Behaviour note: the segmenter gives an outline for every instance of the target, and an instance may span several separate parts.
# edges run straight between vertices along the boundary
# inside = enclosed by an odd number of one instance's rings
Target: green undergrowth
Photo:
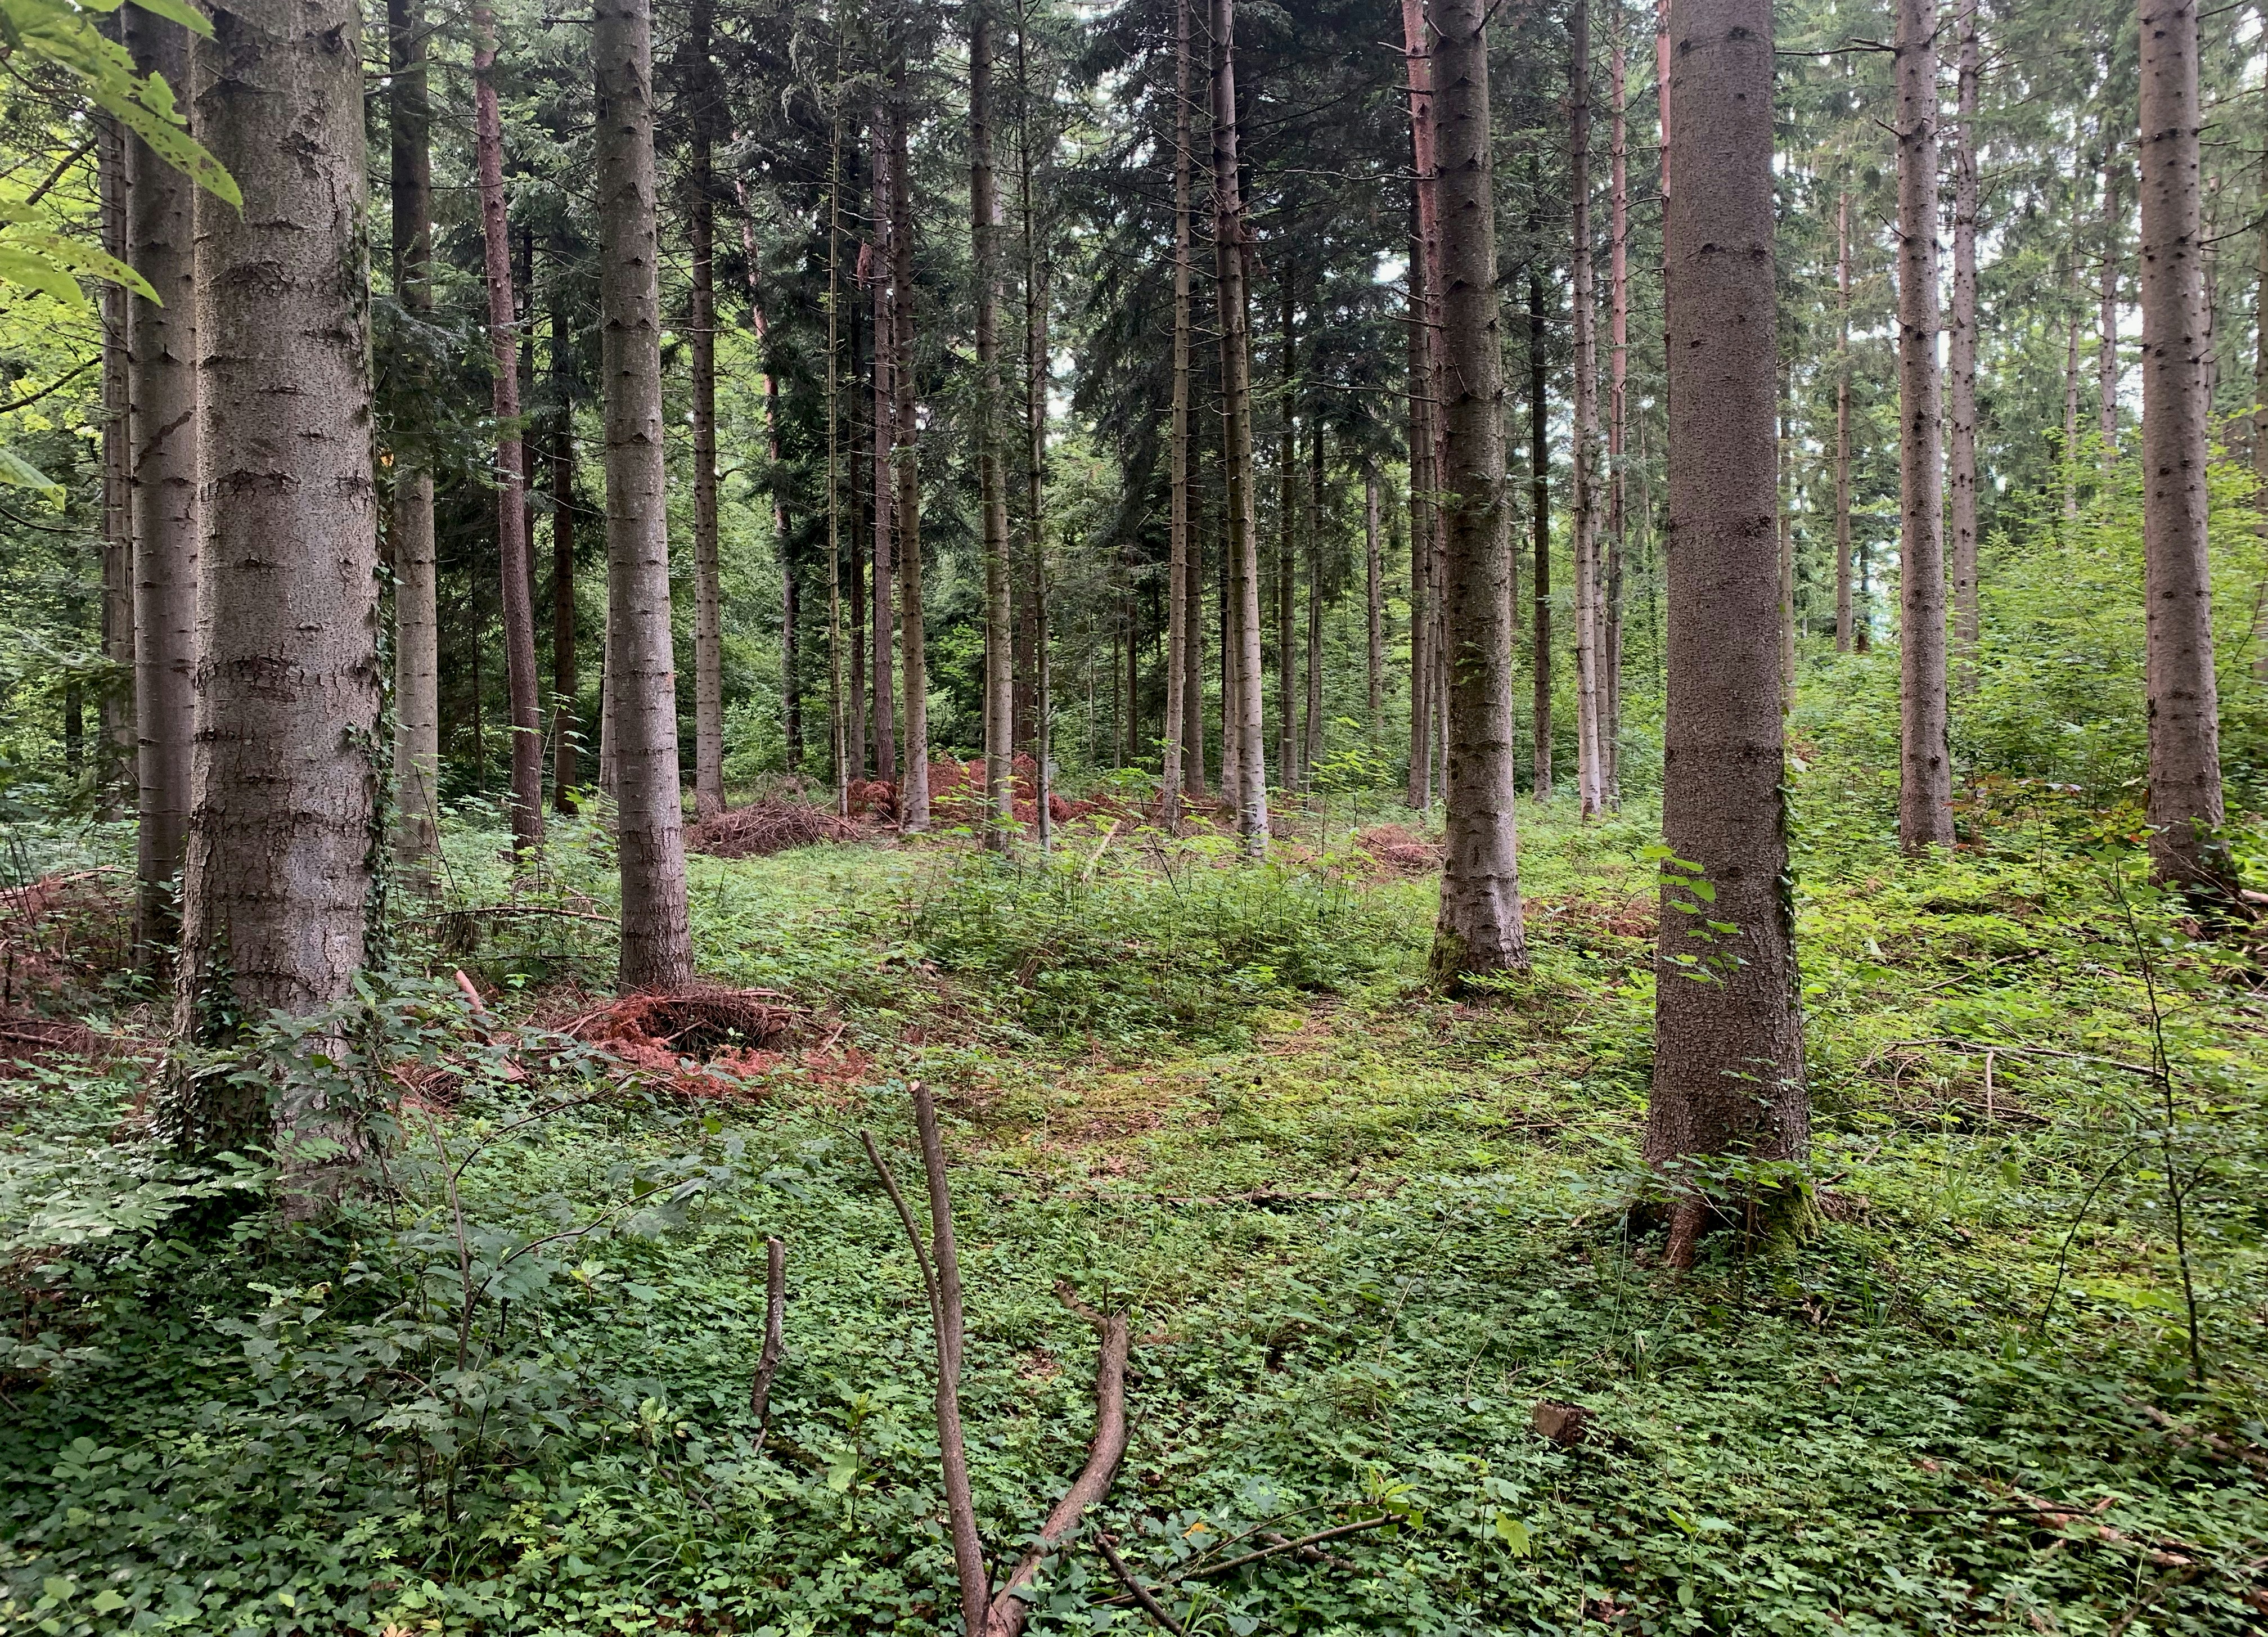
[[[2245,950],[2139,884],[2136,854],[2098,815],[1979,806],[1973,852],[1903,862],[1846,815],[1840,767],[1798,782],[1797,905],[1815,1108],[1812,1232],[1779,1249],[1720,1233],[1689,1276],[1664,1271],[1636,1170],[1651,1054],[1651,822],[1590,826],[1522,805],[1534,972],[1462,1005],[1420,991],[1434,881],[1381,874],[1341,832],[1318,831],[1256,870],[1204,843],[1077,829],[1056,861],[993,862],[960,844],[832,848],[693,868],[696,941],[710,977],[792,994],[826,1029],[748,1093],[695,1099],[624,1083],[571,1042],[470,1033],[446,971],[469,958],[542,1013],[594,922],[494,932],[468,950],[405,923],[400,949],[431,974],[371,991],[341,1062],[247,1047],[244,1073],[355,1075],[379,1060],[423,1064],[371,1198],[319,1228],[286,1229],[247,1209],[258,1175],[167,1162],[135,1137],[136,1073],[59,1067],[12,1084],[1,1197],[13,1349],[0,1363],[0,1632],[913,1633],[957,1629],[932,1421],[930,1320],[903,1235],[858,1141],[871,1129],[912,1185],[908,1080],[943,1097],[970,1316],[965,1412],[984,1538],[1010,1557],[1083,1458],[1097,1342],[1055,1287],[1134,1313],[1130,1451],[1102,1517],[1145,1580],[1346,1522],[1389,1522],[1169,1596],[1187,1629],[1204,1633],[1858,1632],[2243,1633],[2268,1602],[2262,1078],[2268,1021]],[[1076,1551],[1044,1582],[1035,1632],[1138,1628],[1108,1567]],[[747,1403],[763,1324],[765,1235],[787,1244],[786,1353],[763,1442]],[[598,834],[544,886],[559,906],[608,913]],[[463,831],[458,903],[504,888],[492,832]],[[1539,1401],[1585,1408],[1586,1437],[1565,1448],[1531,1430]]]

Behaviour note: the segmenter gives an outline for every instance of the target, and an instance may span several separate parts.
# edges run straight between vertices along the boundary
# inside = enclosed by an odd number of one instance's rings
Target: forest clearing
[[[0,1637],[884,1633],[1930,1633],[2236,1637],[2268,1622],[2268,3],[2146,0],[0,0]]]

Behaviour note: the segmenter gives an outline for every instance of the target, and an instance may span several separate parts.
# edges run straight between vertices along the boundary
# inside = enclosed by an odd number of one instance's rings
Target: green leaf
[[[39,469],[4,447],[0,447],[0,485],[41,489],[58,498],[65,492],[63,485],[57,483]]]
[[[89,304],[70,271],[35,250],[0,240],[0,281],[13,284],[48,295],[76,314],[88,311]]]
[[[1514,1557],[1527,1558],[1532,1550],[1532,1537],[1530,1528],[1526,1522],[1498,1511],[1493,1520],[1494,1531]]]

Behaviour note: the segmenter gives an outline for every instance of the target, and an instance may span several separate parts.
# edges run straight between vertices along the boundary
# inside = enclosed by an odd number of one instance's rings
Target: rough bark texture
[[[999,244],[1001,210],[993,153],[992,70],[994,52],[992,22],[987,0],[973,0],[968,8],[970,31],[970,141],[972,232],[978,375],[976,434],[985,606],[983,686],[984,753],[987,801],[991,819],[986,829],[986,844],[992,851],[1005,851],[1013,826],[1013,613],[1010,576],[1007,505],[1001,445],[1005,427],[998,337],[1000,294]]]
[[[1436,66],[1427,27],[1425,0],[1401,0],[1413,158],[1415,235],[1409,264],[1409,431],[1411,571],[1411,719],[1409,800],[1413,808],[1429,809],[1432,800],[1432,736],[1439,707],[1436,686],[1441,591],[1434,577],[1439,507],[1440,406],[1436,383],[1440,314],[1440,247],[1435,98]]]
[[[893,460],[900,597],[900,653],[902,668],[904,768],[901,812],[903,827],[915,832],[927,829],[930,809],[928,782],[929,746],[917,382],[914,369],[913,216],[909,141],[912,114],[907,86],[907,63],[902,49],[892,70],[892,173],[896,184],[891,196],[893,381],[895,395],[895,445]]]
[[[613,711],[622,904],[619,982],[624,990],[673,990],[690,982],[692,965],[687,907],[666,512],[665,453],[659,351],[658,200],[654,150],[651,0],[596,0],[593,43],[597,92],[595,134],[609,598],[608,681]]]
[[[2149,816],[2154,869],[2161,881],[2197,889],[2227,885],[2230,872],[2226,850],[2215,834],[2223,819],[2207,536],[2208,405],[2202,387],[2205,317],[2200,263],[2198,21],[2197,0],[2142,0],[2139,10],[2141,43],[2140,282],[2144,401],[2142,424],[2146,568]]]
[[[1852,481],[1852,393],[1850,354],[1850,305],[1852,277],[1849,225],[1851,196],[1845,192],[1838,199],[1837,281],[1837,311],[1835,468],[1836,500],[1835,535],[1836,646],[1838,653],[1850,653],[1865,645],[1857,639],[1851,525]]]
[[[718,92],[711,61],[713,0],[690,0],[685,51],[689,144],[686,195],[689,277],[688,306],[693,464],[695,796],[696,816],[705,819],[723,812],[725,803],[723,774],[722,623],[716,390],[716,310],[714,280],[715,197],[713,156]]]
[[[1978,283],[1977,247],[1980,185],[1977,133],[1981,80],[1981,52],[1977,0],[1960,0],[1952,298],[1948,344],[1950,564],[1955,649],[1963,690],[1975,688],[1977,644],[1979,640],[1977,419]]]
[[[473,7],[475,86],[475,151],[492,371],[491,402],[497,429],[493,479],[497,486],[499,579],[512,733],[509,814],[515,852],[524,853],[539,849],[542,837],[542,744],[535,662],[525,453],[519,422],[519,350],[508,220],[503,172],[503,140],[499,101],[493,77],[497,45],[492,14],[486,5]]]
[[[1169,429],[1168,598],[1166,653],[1167,684],[1160,793],[1160,817],[1169,833],[1177,831],[1183,781],[1189,668],[1186,663],[1191,597],[1194,583],[1189,512],[1191,284],[1190,33],[1189,0],[1176,0],[1175,25],[1174,328],[1172,343],[1172,393]]]
[[[1261,620],[1255,501],[1246,262],[1247,232],[1239,173],[1234,36],[1235,0],[1210,0],[1213,51],[1212,102],[1216,263],[1226,508],[1225,526],[1232,594],[1236,600],[1235,637],[1240,648],[1233,670],[1239,757],[1233,793],[1239,831],[1248,856],[1264,857],[1269,834],[1262,716]]]
[[[429,889],[438,843],[437,785],[438,766],[438,623],[433,479],[414,437],[395,449],[389,548],[394,582],[394,666],[395,859],[404,880],[415,889]],[[413,316],[429,313],[433,301],[430,278],[431,188],[425,15],[420,0],[388,0],[390,175],[393,278],[396,298]]]
[[[1541,269],[1531,262],[1528,282],[1528,343],[1529,452],[1533,587],[1531,647],[1532,682],[1532,792],[1538,801],[1550,799],[1553,789],[1552,630],[1550,508],[1550,465],[1544,288]]]
[[[1570,196],[1573,318],[1572,537],[1577,671],[1577,782],[1580,815],[1587,820],[1599,815],[1602,785],[1599,733],[1600,608],[1596,302],[1590,211],[1589,26],[1587,0],[1574,0],[1570,11]]]
[[[191,807],[200,561],[198,345],[195,282],[195,189],[187,177],[156,157],[138,138],[125,138],[129,175],[127,240],[132,261],[163,303],[127,296],[128,448],[131,481],[132,556],[137,842],[135,935],[139,965],[162,971],[178,933],[179,876]],[[188,87],[189,36],[180,26],[133,5],[122,8],[127,44],[139,70],[158,74],[180,92]]]
[[[367,201],[358,9],[340,0],[293,5],[254,0],[211,11],[215,33],[193,114],[199,136],[239,184],[243,209],[202,211],[195,259],[203,474],[193,798],[183,873],[183,930],[174,1026],[186,1037],[210,1041],[273,1010],[306,1016],[341,1000],[363,962],[372,893],[379,700],[378,563],[363,228]],[[287,1149],[286,1171],[306,1173],[328,1163],[287,1155],[294,1140],[353,1138],[306,1093],[282,1086],[269,1109],[211,1075],[177,1080],[171,1134],[195,1149],[271,1139]],[[320,1191],[326,1184],[305,1173],[287,1185],[295,1196]]]
[[[1447,517],[1444,592],[1448,710],[1446,864],[1431,965],[1437,982],[1524,967],[1526,957],[1518,875],[1513,710],[1512,505],[1506,490],[1485,14],[1483,0],[1435,0],[1432,12],[1441,203],[1442,333],[1447,381],[1444,505]]]
[[[1901,421],[1901,843],[1908,852],[1952,844],[1951,768],[1948,700],[1946,594],[1943,543],[1942,380],[1938,364],[1939,297],[1939,166],[1936,11],[1933,0],[1898,0],[1896,55],[1899,169],[1899,362]]]
[[[862,727],[871,720],[874,773],[884,782],[895,784],[897,778],[894,668],[895,653],[895,521],[896,508],[893,453],[896,439],[892,236],[895,226],[892,191],[892,107],[886,100],[877,107],[873,128],[872,203],[874,240],[872,261],[871,417],[873,438],[873,523],[871,634],[863,667],[872,673],[871,714],[860,673],[854,670],[853,692]]]
[[[1774,511],[1774,300],[1771,97],[1774,65],[1770,0],[1679,0],[1673,45],[1681,139],[1669,151],[1670,185],[1665,225],[1670,448],[1664,824],[1666,844],[1715,889],[1712,901],[1694,894],[1685,867],[1666,868],[1657,965],[1655,1058],[1644,1156],[1657,1168],[1703,1154],[1800,1161],[1808,1151],[1808,1115],[1788,896]],[[1690,1203],[1680,1209],[1672,1249],[1689,1254],[1701,1213]],[[1738,928],[1717,935],[1710,921]]]

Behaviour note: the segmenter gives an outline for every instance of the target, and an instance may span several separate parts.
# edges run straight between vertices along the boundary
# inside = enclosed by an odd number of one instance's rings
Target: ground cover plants
[[[1177,1626],[1202,1632],[2248,1631],[2264,1619],[2268,1462],[2261,1360],[2262,1008],[2250,953],[2143,886],[2135,849],[2094,812],[2002,793],[1955,856],[1904,861],[1845,809],[1833,753],[1799,781],[1798,917],[1815,1119],[1810,1226],[1792,1241],[1717,1235],[1690,1274],[1666,1269],[1637,1151],[1649,1068],[1653,865],[1643,816],[1587,827],[1557,806],[1523,814],[1534,972],[1457,1003],[1422,989],[1432,880],[1374,860],[1359,810],[1253,871],[1211,842],[1083,821],[1048,859],[991,860],[961,837],[694,860],[691,900],[703,976],[775,994],[792,1031],[728,1069],[659,1074],[570,1036],[576,959],[610,911],[602,832],[554,837],[549,916],[399,922],[400,977],[364,986],[334,1050],[255,1035],[220,1071],[409,1088],[385,1130],[383,1185],[330,1220],[289,1227],[264,1208],[257,1167],[170,1161],[136,1133],[145,1059],[30,1052],[4,1090],[8,1343],[0,1448],[0,1628],[13,1632],[926,1632],[955,1617],[930,1394],[931,1319],[903,1234],[859,1147],[867,1130],[916,1176],[906,1087],[921,1079],[943,1103],[969,1321],[963,1412],[983,1537],[1005,1553],[1037,1527],[1090,1435],[1095,1333],[1056,1290],[1131,1317],[1130,1450],[1094,1526]],[[1104,1559],[1082,1545],[1042,1574],[1031,1629],[1079,1633],[1147,1625]],[[786,1245],[785,1352],[760,1425],[749,1396],[764,1335],[766,1236]],[[497,832],[464,823],[449,836],[456,906],[495,903]],[[56,1009],[130,1021],[117,979]],[[1245,1552],[1365,1524],[1222,1575],[1204,1573]]]

